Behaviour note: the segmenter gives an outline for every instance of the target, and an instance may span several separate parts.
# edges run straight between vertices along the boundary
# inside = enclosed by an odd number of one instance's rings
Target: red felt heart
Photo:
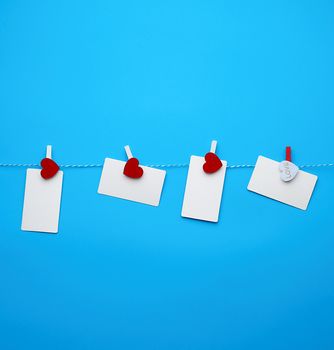
[[[55,176],[58,171],[59,171],[59,167],[56,162],[49,158],[44,158],[41,162],[42,169],[41,172],[41,176],[45,179],[49,179]]]
[[[208,174],[214,173],[219,170],[222,166],[222,162],[221,161],[215,153],[209,152],[205,155],[205,161],[206,161],[203,165],[203,169],[205,173],[210,173]]]
[[[131,178],[138,179],[136,178],[141,178],[143,174],[143,169],[139,166],[139,162],[137,158],[130,158],[126,163],[124,167],[123,174]]]

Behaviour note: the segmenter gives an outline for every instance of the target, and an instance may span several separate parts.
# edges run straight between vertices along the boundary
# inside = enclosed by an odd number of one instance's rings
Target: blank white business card
[[[203,172],[203,165],[205,162],[205,158],[198,156],[191,156],[187,179],[181,215],[184,217],[213,222],[218,222],[220,207],[225,176],[226,172],[227,162],[222,160],[222,167],[217,172],[210,174]]]
[[[161,192],[162,192],[166,171],[145,166],[141,166],[144,172],[141,178],[134,179],[128,177],[123,174],[123,170],[126,162],[110,158],[106,158],[104,164],[98,189],[98,193],[128,200],[150,205],[154,206],[158,206],[160,202]]]
[[[25,231],[43,232],[52,233],[58,233],[58,228],[61,199],[63,176],[63,172],[59,171],[53,178],[46,180],[42,178],[39,169],[27,169],[23,211],[21,229]]]
[[[317,181],[317,176],[301,170],[299,170],[295,178],[289,182],[282,181],[280,177],[279,165],[280,163],[271,159],[259,155],[249,183],[247,189],[262,195],[284,203],[303,210],[307,209],[311,197]]]

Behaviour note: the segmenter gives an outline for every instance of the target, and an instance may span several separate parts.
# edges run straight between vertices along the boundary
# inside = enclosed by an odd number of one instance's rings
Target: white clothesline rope
[[[40,167],[40,164],[26,163],[0,163],[0,168],[23,168],[36,167]],[[102,168],[103,164],[96,163],[98,164],[60,164],[59,167],[62,168],[78,168],[82,169],[95,168]],[[187,163],[181,163],[177,164],[152,164],[147,166],[151,167],[160,168],[185,168],[190,165]],[[313,168],[330,167],[334,167],[334,163],[320,163],[316,164],[310,164],[300,165],[299,168]],[[254,168],[256,165],[246,164],[238,164],[234,165],[227,165],[227,168],[233,169],[244,168]]]

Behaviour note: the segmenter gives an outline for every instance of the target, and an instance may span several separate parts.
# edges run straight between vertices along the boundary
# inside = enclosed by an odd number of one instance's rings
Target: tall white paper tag
[[[203,165],[205,161],[204,157],[195,156],[191,156],[186,185],[181,216],[185,217],[214,222],[218,222],[219,217],[219,213],[225,176],[226,172],[227,162],[222,160],[222,167],[216,172],[212,174],[208,174],[203,171]]]
[[[141,178],[135,179],[127,177],[122,173],[126,162],[110,158],[106,158],[104,164],[102,173],[97,193],[137,202],[154,206],[158,206],[160,201],[161,194],[164,182],[166,171],[145,166],[141,166],[144,172]]]
[[[282,181],[280,177],[280,169],[279,167],[280,163],[271,159],[259,155],[247,189],[251,191],[295,207],[306,211],[308,205],[317,181],[317,176],[300,170],[293,180],[289,182]]]
[[[23,212],[21,229],[25,231],[29,231],[53,233],[58,233],[58,226],[61,200],[63,172],[59,171],[53,178],[46,180],[42,178],[38,169],[27,169],[25,190]]]

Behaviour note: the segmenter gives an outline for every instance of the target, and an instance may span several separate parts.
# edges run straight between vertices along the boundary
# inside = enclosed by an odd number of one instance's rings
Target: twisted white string
[[[103,164],[96,163],[98,164],[59,164],[60,168],[99,168],[103,167]],[[18,168],[40,167],[40,164],[26,163],[0,163],[0,167],[7,168],[20,167]],[[147,166],[151,167],[160,168],[185,168],[190,165],[187,163],[181,163],[177,164],[152,164]],[[330,167],[334,167],[334,163],[320,163],[316,164],[310,164],[300,165],[299,168],[311,168]],[[256,165],[244,164],[239,164],[235,165],[227,165],[227,168],[233,169],[248,168],[254,168]]]

